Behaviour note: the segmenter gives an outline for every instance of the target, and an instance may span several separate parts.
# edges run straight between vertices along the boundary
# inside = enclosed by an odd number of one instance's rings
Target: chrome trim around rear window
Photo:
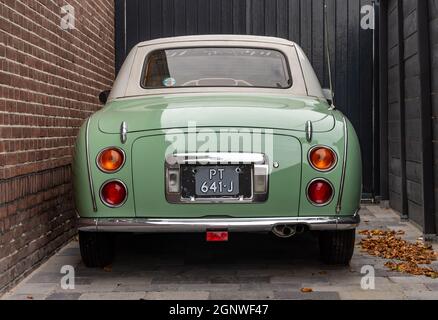
[[[157,219],[137,218],[133,219],[101,218],[94,219],[90,218],[81,218],[78,222],[78,228],[80,231],[97,232],[124,232],[147,233],[173,233],[196,232],[205,232],[208,230],[226,230],[232,232],[270,232],[276,225],[306,226],[309,230],[318,231],[353,230],[360,224],[360,215],[356,212],[353,216],[299,217],[269,218],[216,218],[166,219]]]

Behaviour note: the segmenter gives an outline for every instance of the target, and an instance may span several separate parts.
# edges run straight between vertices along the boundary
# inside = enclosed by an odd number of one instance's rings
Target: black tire
[[[80,250],[81,256],[83,261],[86,266],[91,268],[96,267],[103,267],[107,266],[112,263],[114,255],[114,235],[106,233],[90,232],[83,232],[79,231],[79,240]]]
[[[325,231],[320,233],[319,238],[319,242],[321,257],[324,263],[331,265],[339,265],[348,266],[352,258],[354,252],[355,242],[355,237],[356,231],[354,228],[353,230],[337,231]]]

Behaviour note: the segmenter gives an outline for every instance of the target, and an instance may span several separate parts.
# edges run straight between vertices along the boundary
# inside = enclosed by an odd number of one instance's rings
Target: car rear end
[[[345,263],[350,260],[354,244],[354,230],[359,222],[358,210],[361,193],[361,164],[359,143],[353,128],[343,115],[327,104],[315,74],[301,49],[289,41],[271,38],[224,36],[226,41],[217,35],[208,38],[188,37],[148,42],[133,49],[116,80],[107,105],[84,124],[78,137],[73,171],[81,246],[84,261],[88,266],[103,265],[111,259],[111,235],[120,232],[205,232],[207,241],[226,241],[232,232],[272,232],[280,237],[290,237],[299,232],[312,231],[320,232],[322,254],[327,262]]]

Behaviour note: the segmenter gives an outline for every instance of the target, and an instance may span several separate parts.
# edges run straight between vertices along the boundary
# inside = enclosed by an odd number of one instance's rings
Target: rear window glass
[[[221,47],[209,47],[207,48],[188,48],[156,50],[150,53],[146,58],[142,82],[142,87],[150,89],[184,87],[253,87],[286,89],[291,87],[292,82],[286,58],[282,52],[272,49]]]

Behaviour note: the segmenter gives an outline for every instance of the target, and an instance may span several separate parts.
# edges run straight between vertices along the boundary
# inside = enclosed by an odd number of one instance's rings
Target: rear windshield
[[[150,89],[184,87],[253,87],[286,89],[291,87],[292,82],[286,58],[280,51],[270,49],[222,47],[209,47],[207,48],[186,48],[157,50],[150,53],[146,58],[142,82],[142,87]]]

